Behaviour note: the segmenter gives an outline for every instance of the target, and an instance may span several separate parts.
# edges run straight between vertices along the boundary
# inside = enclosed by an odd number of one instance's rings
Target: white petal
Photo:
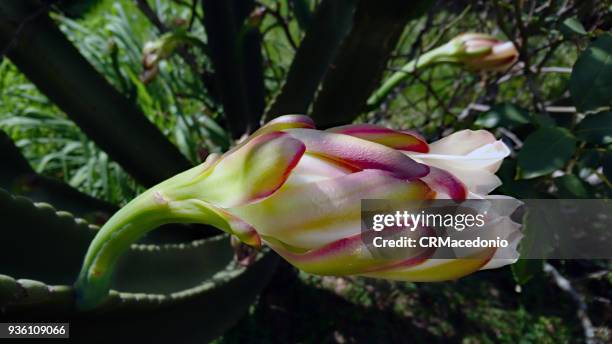
[[[492,172],[497,171],[503,159],[511,153],[509,149],[502,141],[495,141],[492,143],[486,144],[462,155],[446,154],[434,153],[436,154],[422,154],[406,153],[412,158],[422,163],[440,168],[445,169],[452,173],[451,169],[455,167],[467,169],[486,169]]]
[[[475,131],[471,130],[463,130],[452,134],[432,143],[429,145],[431,154],[456,155],[464,155],[469,153],[478,148],[490,143],[495,142],[495,137],[489,132],[485,130],[479,130]]]

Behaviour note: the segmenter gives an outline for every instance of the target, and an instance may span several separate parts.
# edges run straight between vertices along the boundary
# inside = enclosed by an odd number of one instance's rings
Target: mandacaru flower
[[[132,201],[113,216],[98,233],[87,252],[79,279],[76,284],[81,308],[91,308],[102,302],[107,294],[113,266],[121,253],[147,232],[162,224],[173,222],[203,223],[212,225],[235,236],[248,245],[257,246],[265,243],[293,265],[310,273],[328,275],[359,275],[411,281],[438,281],[458,278],[483,268],[496,267],[513,261],[496,258],[497,250],[476,251],[475,259],[429,259],[432,252],[419,252],[396,263],[373,256],[360,237],[361,227],[360,208],[362,199],[382,199],[403,201],[445,198],[460,201],[470,198],[484,198],[501,183],[494,174],[510,150],[486,131],[461,131],[430,144],[416,133],[367,124],[348,125],[322,131],[316,130],[309,116],[289,115],[274,119],[222,156],[212,155],[202,164],[156,185]],[[519,231],[510,223],[503,223],[510,228]],[[511,239],[516,242],[520,235],[514,235]]]

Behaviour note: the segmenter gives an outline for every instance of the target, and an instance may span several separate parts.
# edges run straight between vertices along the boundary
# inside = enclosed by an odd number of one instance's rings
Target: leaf
[[[524,235],[519,244],[518,251],[521,258],[511,267],[515,281],[521,285],[525,284],[541,271],[543,263],[543,259],[532,259],[535,257],[547,257],[552,251],[551,242],[549,237],[553,235],[556,228],[555,219],[545,215],[548,213],[543,209],[540,209],[544,203],[532,202],[526,202],[526,212],[523,218],[523,224],[522,233]]]
[[[530,122],[529,117],[529,113],[524,109],[518,107],[510,103],[502,103],[494,106],[487,112],[479,116],[475,123],[485,128],[503,127],[508,129],[512,129]]]
[[[581,155],[578,161],[579,166],[582,168],[595,169],[599,167],[600,165],[600,154],[597,149],[585,149]]]
[[[517,262],[511,265],[512,274],[514,279],[517,284],[522,285],[526,284],[528,282],[539,273],[542,271],[543,263],[544,261],[540,259],[519,259]]]
[[[576,35],[581,36],[588,35],[582,24],[577,17],[570,17],[563,21],[560,26],[560,30],[563,34],[565,36],[571,37]]]
[[[565,165],[574,154],[576,147],[576,141],[573,135],[567,129],[558,127],[544,127],[530,134],[525,141],[523,146],[518,155],[518,166],[520,170],[522,178],[529,179],[549,174]]]
[[[612,104],[612,62],[612,35],[608,34],[604,34],[590,44],[588,48],[580,55],[573,68],[569,84],[569,87],[573,101],[579,111],[583,112],[595,110]]]
[[[540,127],[555,127],[557,124],[554,119],[553,119],[547,114],[546,114],[537,113],[532,116],[532,123],[537,126]]]
[[[589,194],[585,185],[577,176],[568,174],[561,177],[555,178],[555,184],[558,189],[558,193],[561,198],[568,199],[580,199],[589,198]]]
[[[587,115],[587,117],[580,122],[577,127],[575,133],[578,138],[594,144],[607,144],[612,143],[612,110],[595,114]]]
[[[516,164],[516,160],[509,159],[505,159],[502,164],[497,174],[504,183],[499,187],[499,191],[504,194],[510,196],[521,199],[537,198],[541,197],[536,185],[538,181],[537,179],[527,180],[516,180],[517,171]]]

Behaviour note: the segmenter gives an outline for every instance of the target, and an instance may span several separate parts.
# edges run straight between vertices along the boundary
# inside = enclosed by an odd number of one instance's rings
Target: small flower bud
[[[476,33],[467,33],[459,36],[448,42],[454,46],[454,56],[458,62],[464,65],[467,69],[479,71],[502,71],[506,70],[515,63],[518,58],[519,52],[511,41],[502,41],[488,35]]]

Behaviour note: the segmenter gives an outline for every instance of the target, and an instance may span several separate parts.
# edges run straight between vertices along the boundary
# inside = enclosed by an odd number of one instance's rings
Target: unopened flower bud
[[[517,61],[519,52],[511,41],[502,41],[486,34],[472,33],[465,33],[455,38],[449,42],[455,52],[452,54],[456,61],[464,65],[467,69],[481,71],[502,71],[507,69]]]

